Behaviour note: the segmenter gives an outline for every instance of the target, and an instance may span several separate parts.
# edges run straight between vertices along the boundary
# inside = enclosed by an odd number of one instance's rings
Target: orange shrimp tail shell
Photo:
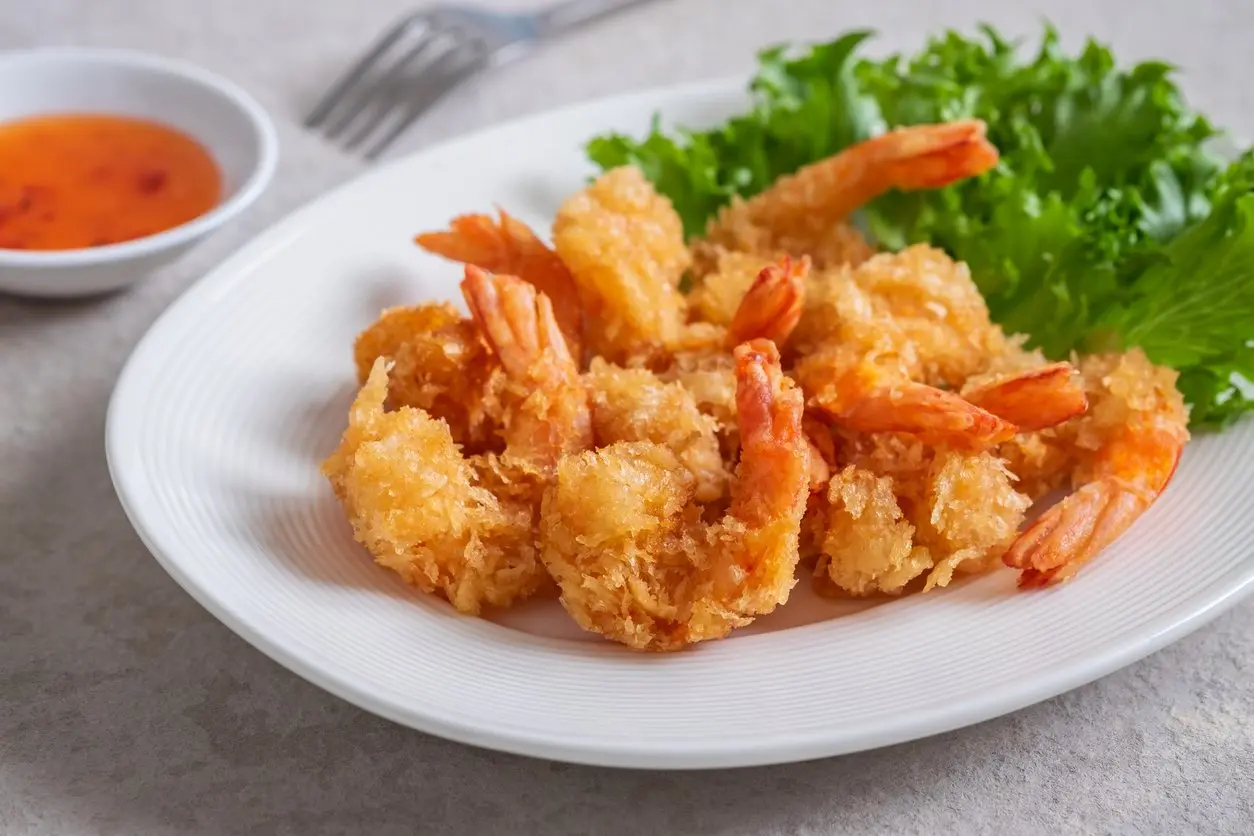
[[[549,297],[571,355],[581,362],[583,349],[583,312],[573,276],[560,257],[527,226],[500,209],[499,220],[485,214],[469,214],[456,217],[450,222],[448,230],[418,234],[414,240],[419,247],[436,255],[490,272],[515,275]]]
[[[898,432],[913,435],[925,444],[946,446],[975,451],[987,449],[1010,439],[1018,432],[1014,425],[950,392],[919,384],[906,384],[865,398],[853,404],[837,417],[850,428],[863,432]]]
[[[917,190],[940,188],[969,177],[976,176],[993,168],[999,162],[999,152],[986,138],[986,123],[977,119],[968,119],[937,125],[927,132],[894,131],[882,136],[904,138],[897,145],[895,156],[899,156],[902,162],[890,164],[890,180],[898,189]]]
[[[1084,413],[1088,408],[1088,400],[1076,370],[1069,363],[1061,362],[1040,367],[1009,378],[997,381],[964,393],[964,398],[972,404],[1016,425],[1020,431],[1029,432],[1055,426]]]
[[[797,326],[803,312],[805,280],[810,268],[810,258],[803,256],[797,260],[785,254],[777,263],[769,264],[760,271],[736,310],[728,332],[728,343],[733,346],[758,338],[770,340],[777,346],[782,346]]]

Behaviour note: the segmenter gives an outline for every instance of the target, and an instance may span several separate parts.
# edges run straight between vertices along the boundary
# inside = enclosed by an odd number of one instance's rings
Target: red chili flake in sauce
[[[60,250],[104,245],[136,239],[186,223],[213,208],[222,198],[222,178],[216,163],[204,147],[186,134],[159,123],[126,116],[84,115],[39,116],[0,124],[0,168],[6,179],[0,186],[0,249]]]

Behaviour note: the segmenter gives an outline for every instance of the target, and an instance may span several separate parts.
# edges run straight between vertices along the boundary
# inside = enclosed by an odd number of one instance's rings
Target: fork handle
[[[555,36],[637,5],[642,5],[652,0],[566,0],[537,13],[537,32],[543,37]]]

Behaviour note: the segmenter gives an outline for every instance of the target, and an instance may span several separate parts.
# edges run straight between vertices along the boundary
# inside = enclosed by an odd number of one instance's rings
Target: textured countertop
[[[0,297],[0,834],[321,834],[504,833],[514,834],[1055,833],[1254,833],[1254,602],[1247,602],[1191,636],[1129,668],[1046,703],[962,731],[870,753],[798,765],[724,772],[671,774],[580,768],[475,750],[396,727],[329,696],[271,662],[211,618],[168,578],[133,534],[110,488],[102,447],[106,399],[128,353],[158,312],[215,262],[282,215],[362,167],[301,131],[298,117],[347,60],[413,0],[13,0],[0,4],[0,49],[71,43],[140,48],[196,61],[235,79],[258,97],[278,121],[283,157],[276,182],[255,208],[136,291],[92,303],[42,304]],[[1254,5],[1236,0],[883,0],[863,4],[832,0],[660,0],[481,79],[433,112],[396,148],[397,153],[519,114],[629,89],[747,71],[755,49],[773,40],[814,38],[865,25],[882,30],[878,49],[915,47],[931,30],[988,20],[1014,32],[1033,33],[1047,15],[1072,43],[1089,32],[1114,43],[1123,60],[1160,56],[1184,68],[1183,85],[1193,101],[1240,136],[1254,136],[1254,93],[1249,81]],[[522,8],[528,0],[496,0],[492,6]]]

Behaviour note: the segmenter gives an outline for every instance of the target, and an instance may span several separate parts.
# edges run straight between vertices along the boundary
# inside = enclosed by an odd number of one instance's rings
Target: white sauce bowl
[[[188,222],[159,233],[116,244],[63,251],[0,250],[0,291],[29,296],[61,298],[107,293],[135,283],[159,267],[179,257],[196,242],[245,209],[261,194],[274,174],[278,155],[278,143],[273,124],[259,104],[233,83],[193,65],[134,52],[81,48],[47,48],[0,54],[0,123],[50,113],[94,113],[142,118],[163,123],[197,139],[215,159],[223,179],[222,199],[214,208]]]

